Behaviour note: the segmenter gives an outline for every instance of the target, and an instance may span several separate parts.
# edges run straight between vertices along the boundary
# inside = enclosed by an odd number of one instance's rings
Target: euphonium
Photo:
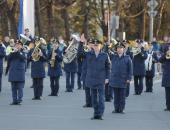
[[[47,45],[46,44],[46,43],[45,39],[41,38],[39,38],[41,39],[35,42],[36,45],[32,53],[32,57],[33,61],[39,61],[40,57],[40,53],[41,51],[40,46],[43,44]]]

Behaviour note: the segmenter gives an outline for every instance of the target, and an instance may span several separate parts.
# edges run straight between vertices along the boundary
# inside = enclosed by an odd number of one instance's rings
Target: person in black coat
[[[144,92],[153,92],[153,79],[155,75],[155,64],[158,60],[156,52],[153,51],[153,47],[152,44],[148,44],[149,48],[149,50],[147,52],[148,57],[147,58],[145,61],[145,66],[146,72],[145,79],[146,91]]]
[[[141,50],[141,52],[135,55],[133,54],[134,55],[133,60],[133,67],[134,83],[135,93],[133,94],[137,95],[141,95],[141,94],[143,91],[143,79],[146,74],[145,65],[145,61],[147,58],[147,54],[141,42],[140,43],[139,41],[138,46]]]
[[[81,75],[81,79],[83,82],[83,87],[85,91],[85,105],[83,105],[84,108],[88,108],[92,107],[92,99],[91,92],[91,88],[87,87],[85,83],[86,73],[82,70],[83,74],[82,72]],[[88,50],[86,50],[87,48],[85,50],[84,45],[86,41],[86,40],[83,36],[81,39],[82,44],[81,42],[80,46],[81,45],[80,49],[81,48],[79,51],[83,57],[82,69],[85,67],[83,66],[87,64],[85,64],[86,54],[92,50],[92,47],[93,39],[89,39],[87,42],[89,43],[87,44]]]
[[[52,49],[48,51],[48,61],[49,59],[48,68],[48,76],[50,77],[50,81],[51,93],[49,96],[58,96],[59,86],[59,81],[60,77],[62,74],[61,64],[63,56],[62,58],[62,51],[60,51],[58,47],[59,47],[59,46],[58,42],[54,42],[52,45]]]
[[[11,104],[12,105],[18,105],[22,102],[23,94],[23,90],[25,82],[25,77],[26,61],[26,56],[24,52],[22,50],[23,45],[22,44],[20,41],[17,41],[15,45],[15,48],[13,52],[9,54],[8,59],[8,61],[6,73],[7,74],[9,70],[9,72],[8,81],[11,82],[12,93],[12,97],[13,101]]]
[[[1,40],[0,43],[0,91],[1,93],[2,84],[2,80],[3,66],[3,60],[6,55],[5,48],[3,46]]]
[[[34,60],[34,58],[33,54],[34,50],[36,47],[35,45],[35,48],[31,49],[29,53],[28,54],[28,58],[31,62],[31,76],[33,80],[34,96],[32,100],[41,100],[40,96],[41,98],[43,91],[43,80],[45,77],[45,62],[47,61],[47,57],[46,52],[45,50],[41,48],[41,46],[39,47],[40,51],[39,50],[38,54],[40,58],[38,60]]]
[[[166,49],[167,51],[164,53],[162,55],[159,59],[160,62],[164,64],[163,74],[162,79],[162,87],[166,88],[165,89],[166,104],[165,112],[166,111],[170,111],[170,43],[169,45],[167,44],[168,45]]]
[[[111,56],[111,62],[112,66],[111,71],[109,82],[110,86],[113,88],[114,96],[114,105],[115,111],[114,109],[113,113],[124,113],[125,106],[125,102],[126,94],[127,84],[129,84],[132,78],[132,62],[130,56],[124,54],[124,50],[125,48],[124,44],[120,43],[119,42],[116,46],[117,53]]]
[[[101,42],[98,40],[94,40],[93,44],[93,50],[88,52],[85,59],[82,71],[82,75],[84,75],[85,79],[85,85],[91,89],[92,95],[92,105],[94,109],[94,116],[90,119],[97,119],[101,120],[103,115],[105,106],[104,103],[104,88],[105,84],[109,82],[110,68],[110,61],[109,56],[105,53],[101,51]]]
[[[64,63],[64,70],[66,74],[66,91],[64,92],[73,92],[74,87],[75,83],[75,74],[77,73],[78,67],[77,69],[78,66],[77,61],[77,57],[76,57],[69,63]]]
[[[108,82],[106,85],[105,83],[105,101],[107,102],[111,102],[111,101],[113,98],[113,94],[111,86],[110,86]],[[109,44],[108,42],[105,42],[103,49],[102,48],[103,52],[104,52],[108,54],[108,55],[110,59],[111,55],[115,54],[114,53],[112,49],[111,47],[110,49],[110,44],[113,44],[111,43]]]

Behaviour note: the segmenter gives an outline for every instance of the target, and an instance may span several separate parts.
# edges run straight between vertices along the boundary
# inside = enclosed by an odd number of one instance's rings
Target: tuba
[[[79,43],[80,39],[78,35],[73,34],[72,36],[72,40],[66,50],[64,55],[63,56],[63,62],[67,64],[72,62],[75,58],[77,55]]]
[[[39,61],[40,57],[40,56],[41,48],[40,50],[41,45],[44,45],[42,44],[46,45],[47,44],[45,40],[46,39],[40,38],[40,40],[35,41],[36,46],[35,47],[33,51],[31,56],[32,56],[33,61]]]
[[[22,34],[20,34],[20,40],[23,44],[27,44],[25,43],[32,40],[31,39]]]
[[[26,53],[28,53],[30,49],[27,45],[24,45],[29,41],[31,41],[31,39],[22,34],[20,34],[20,40],[23,44],[23,51]]]

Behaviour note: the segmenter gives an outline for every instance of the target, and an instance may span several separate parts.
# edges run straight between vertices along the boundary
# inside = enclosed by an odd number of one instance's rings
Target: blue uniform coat
[[[162,79],[162,86],[165,87],[170,87],[170,59],[166,59],[165,56],[165,54],[163,55],[162,56],[159,60],[160,62],[164,64],[163,72]]]
[[[133,61],[133,75],[136,76],[145,76],[146,75],[145,66],[145,60],[147,59],[147,55],[146,51],[143,50],[143,47],[141,53],[137,54],[139,55],[134,56]]]
[[[94,89],[92,88],[96,88],[101,87],[105,84],[105,79],[109,79],[110,71],[110,61],[109,57],[106,53],[102,52],[101,51],[97,57],[96,56],[94,51],[91,51],[86,53],[86,57],[83,64],[82,75],[82,76],[85,80],[85,83],[86,87]]]
[[[62,60],[63,56],[62,58],[62,53],[58,48],[56,51],[55,49],[55,53],[57,54],[55,57],[55,66],[53,67],[52,68],[49,62],[48,65],[48,76],[53,77],[58,77],[62,75],[62,73],[61,64]],[[50,60],[52,55],[52,51],[51,51],[49,52],[48,53],[48,58],[50,62]]]
[[[45,78],[45,63],[47,60],[47,56],[45,50],[42,50],[41,48],[41,50],[43,54],[43,56],[41,56],[39,61],[33,61],[32,56],[31,57],[33,50],[32,48],[28,54],[28,58],[31,62],[31,77],[34,78]]]
[[[24,52],[13,52],[15,53],[11,53],[8,57],[9,73],[8,78],[9,82],[13,82],[18,81],[23,82],[25,81],[25,77],[26,63],[26,57]]]
[[[109,83],[111,87],[118,88],[126,88],[126,86],[127,80],[131,80],[132,76],[132,62],[129,56],[125,55],[123,55],[120,57],[119,58],[118,54],[116,54],[111,57],[111,62],[112,66],[111,69],[111,73]]]
[[[5,49],[1,44],[0,46],[0,72],[2,75],[3,71],[3,58],[5,57],[6,53],[5,54]]]

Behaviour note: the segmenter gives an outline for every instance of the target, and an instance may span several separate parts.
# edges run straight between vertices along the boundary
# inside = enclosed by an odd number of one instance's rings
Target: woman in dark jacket
[[[48,52],[48,61],[49,59],[48,68],[48,76],[50,77],[50,81],[51,93],[49,96],[58,96],[59,86],[59,81],[60,77],[62,74],[61,64],[62,60],[62,51],[60,51],[58,47],[58,43],[54,43],[52,46],[54,47]]]

